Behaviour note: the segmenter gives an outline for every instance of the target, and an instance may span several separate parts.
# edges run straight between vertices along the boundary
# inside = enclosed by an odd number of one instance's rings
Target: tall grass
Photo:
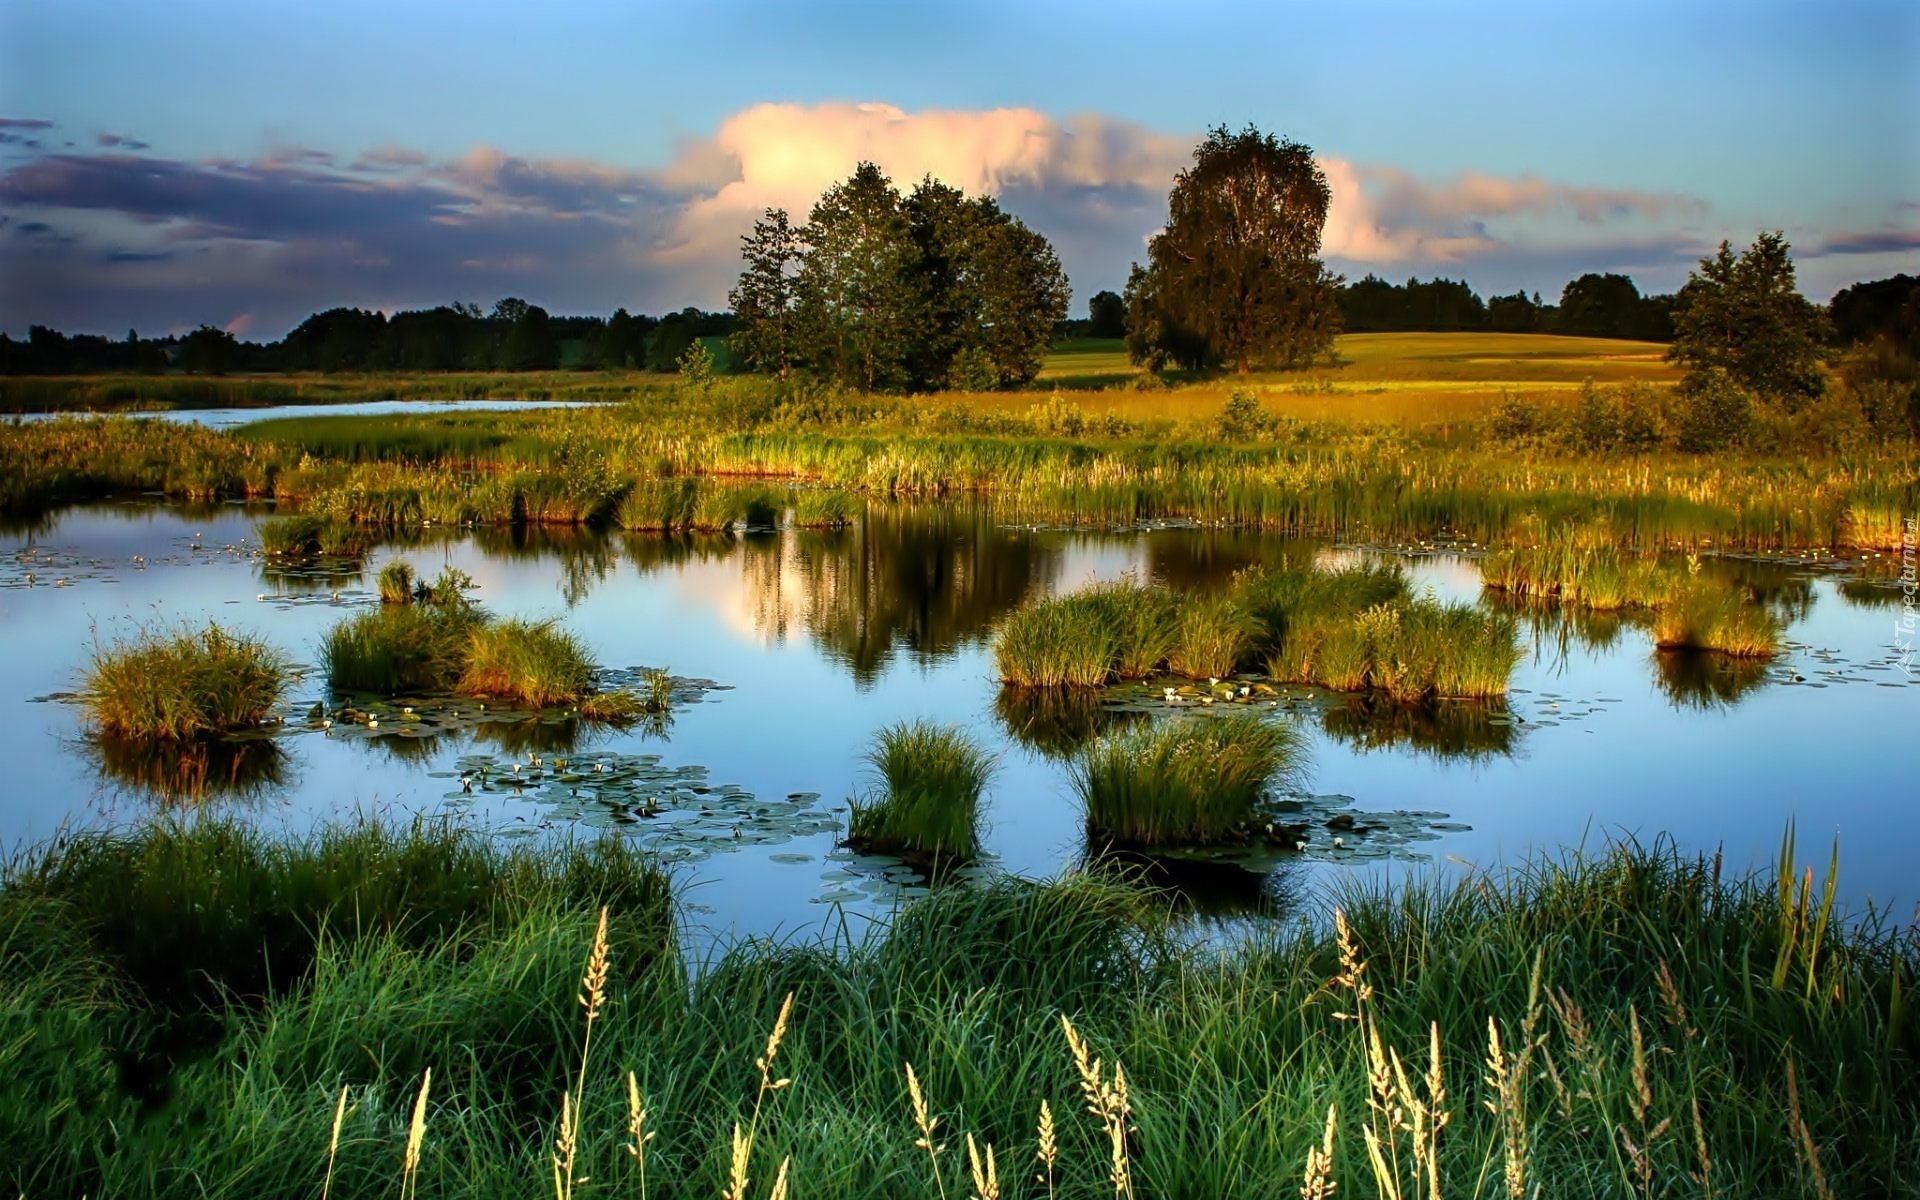
[[[331,688],[338,692],[371,692],[385,695],[447,692],[453,689],[465,670],[473,632],[483,623],[483,615],[470,608],[422,604],[391,604],[347,617],[330,629],[321,644],[319,658]]]
[[[1111,677],[1118,649],[1117,634],[1109,619],[1111,609],[1096,595],[1086,593],[1044,598],[1017,609],[1004,620],[994,644],[996,666],[1004,683],[1020,687],[1101,686]]]
[[[289,668],[286,657],[257,636],[231,633],[212,621],[203,629],[142,629],[132,638],[96,647],[79,692],[91,723],[101,734],[122,738],[179,740],[258,727],[268,721],[283,692]]]
[[[551,621],[506,620],[480,624],[469,631],[464,662],[456,687],[463,694],[516,700],[537,707],[576,703],[586,697],[591,687],[593,661],[583,642]]]
[[[1742,591],[1698,582],[1682,589],[1655,614],[1654,631],[1656,646],[1665,650],[1711,651],[1739,658],[1768,659],[1777,653],[1783,636],[1779,621],[1767,607],[1751,603]]]
[[[980,802],[994,765],[984,749],[963,731],[922,720],[895,724],[879,730],[864,758],[879,778],[876,793],[852,803],[848,843],[866,851],[946,860],[971,858],[977,853]]]
[[[260,524],[258,534],[263,549],[270,555],[289,557],[328,555],[357,557],[369,548],[370,540],[363,531],[310,513],[272,518]]]
[[[391,1195],[405,1175],[421,1197],[544,1191],[563,1156],[578,1195],[772,1194],[924,1200],[942,1196],[1219,1196],[1400,1197],[1903,1195],[1920,1170],[1920,1029],[1906,994],[1920,951],[1903,929],[1829,908],[1824,881],[1796,869],[1723,879],[1715,862],[1629,845],[1489,873],[1341,889],[1336,906],[1219,946],[1173,935],[1165,902],[1094,873],[1044,885],[1009,879],[937,890],[857,941],[736,943],[687,972],[656,941],[623,938],[646,903],[593,885],[500,890],[486,917],[455,928],[368,922],[356,938],[326,936],[298,985],[252,992],[206,977],[208,1056],[168,1062],[164,1094],[135,1093],[126,1063],[162,1011],[140,1001],[85,919],[86,904],[0,887],[0,1028],[11,1058],[0,1105],[0,1180],[24,1195]],[[92,894],[113,915],[141,898],[112,875]],[[259,969],[238,950],[213,964],[220,973]],[[207,872],[170,870],[159,877],[190,883]]]
[[[1128,730],[1094,742],[1072,767],[1072,782],[1081,802],[1090,837],[1099,843],[1132,848],[1209,844],[1247,836],[1260,818],[1271,788],[1292,788],[1305,780],[1306,760],[1305,739],[1293,723],[1238,717],[1172,719]]]
[[[1232,676],[1252,647],[1261,627],[1235,594],[1215,593],[1187,598],[1180,604],[1176,639],[1167,656],[1167,665],[1172,672],[1192,678],[1220,678]]]

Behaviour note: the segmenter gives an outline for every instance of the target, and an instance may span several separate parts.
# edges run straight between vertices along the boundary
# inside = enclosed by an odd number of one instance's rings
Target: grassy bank
[[[202,498],[265,496],[341,523],[387,528],[428,523],[619,523],[633,529],[715,528],[765,515],[756,498],[723,485],[751,478],[809,485],[790,500],[801,523],[832,524],[848,516],[848,503],[821,495],[989,495],[1007,516],[1045,522],[1118,523],[1167,518],[1374,539],[1427,537],[1442,529],[1483,544],[1525,527],[1606,521],[1624,545],[1897,546],[1901,515],[1916,508],[1920,461],[1905,431],[1866,425],[1841,385],[1817,407],[1757,423],[1743,444],[1709,456],[1680,450],[1689,416],[1663,365],[1628,343],[1480,335],[1367,336],[1332,373],[1156,383],[1080,362],[1049,378],[1061,391],[873,398],[753,377],[726,378],[705,390],[660,383],[590,410],[284,418],[226,434],[169,432],[163,453],[121,421],[74,420],[10,427],[0,439],[0,509],[11,512],[113,492],[152,491]],[[1111,349],[1062,353],[1097,361]]]
[[[46,847],[17,862],[0,887],[0,1029],[10,1084],[0,1101],[1,1178],[26,1196],[523,1195],[550,1187],[558,1157],[575,1194],[683,1195],[766,1194],[892,1198],[977,1195],[971,1159],[1010,1197],[1283,1195],[1505,1197],[1898,1195],[1920,1172],[1920,1030],[1903,991],[1920,963],[1911,933],[1833,919],[1787,858],[1779,877],[1721,878],[1717,864],[1636,848],[1385,894],[1349,892],[1340,908],[1232,947],[1198,950],[1174,937],[1164,902],[1100,876],[941,888],[856,945],[744,943],[684,974],[658,918],[660,888],[642,864],[599,846],[543,860],[452,841],[334,837],[336,849],[224,850],[238,835],[202,828]],[[326,878],[305,908],[274,901],[274,927],[238,880]],[[449,857],[426,873],[374,869]]]

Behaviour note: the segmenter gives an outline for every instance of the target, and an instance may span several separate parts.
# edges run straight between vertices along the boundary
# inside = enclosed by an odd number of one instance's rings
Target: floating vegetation
[[[268,722],[285,686],[289,665],[285,657],[259,637],[231,633],[211,621],[202,629],[142,629],[131,639],[97,647],[78,694],[96,731],[114,737],[180,740],[255,728]]]
[[[898,723],[879,730],[864,758],[879,777],[874,793],[852,801],[847,844],[864,852],[889,854],[936,865],[970,859],[978,853],[980,800],[994,765],[979,743],[961,730],[924,721]]]
[[[768,846],[841,829],[844,820],[841,806],[824,804],[817,793],[793,793],[774,801],[760,799],[734,784],[711,785],[706,766],[665,766],[659,756],[590,752],[570,756],[469,754],[457,760],[457,771],[435,773],[433,777],[458,781],[445,797],[456,806],[469,804],[478,796],[513,797],[541,806],[546,824],[615,830],[637,847],[668,863],[688,862],[741,846]],[[534,826],[518,826],[502,832],[534,834]]]

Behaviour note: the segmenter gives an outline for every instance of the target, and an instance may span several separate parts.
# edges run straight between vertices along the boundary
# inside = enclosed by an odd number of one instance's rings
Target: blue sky
[[[763,202],[803,210],[820,185],[869,155],[904,182],[928,171],[994,193],[1060,246],[1077,298],[1117,284],[1162,216],[1166,185],[1205,126],[1250,122],[1311,144],[1337,186],[1327,256],[1344,273],[1464,277],[1484,293],[1523,287],[1551,294],[1581,270],[1626,270],[1648,290],[1670,290],[1712,244],[1780,227],[1796,245],[1804,290],[1820,299],[1847,282],[1920,267],[1920,7],[1911,0],[1644,4],[804,4],[428,3],[0,1],[0,329],[36,321],[115,332],[217,323],[272,337],[320,305],[408,306],[515,293],[564,312],[722,305],[737,236]]]

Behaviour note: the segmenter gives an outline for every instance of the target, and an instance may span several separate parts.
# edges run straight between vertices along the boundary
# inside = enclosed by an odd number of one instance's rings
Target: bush
[[[1679,421],[1678,442],[1681,449],[1695,453],[1710,453],[1738,446],[1745,441],[1753,420],[1753,402],[1749,393],[1724,372],[1716,369],[1690,376],[1682,389]]]
[[[96,648],[79,695],[96,730],[115,737],[179,740],[258,727],[267,721],[281,696],[289,666],[286,657],[259,638],[229,633],[213,622],[201,630],[185,628],[169,633],[150,628],[140,631],[133,640]]]

